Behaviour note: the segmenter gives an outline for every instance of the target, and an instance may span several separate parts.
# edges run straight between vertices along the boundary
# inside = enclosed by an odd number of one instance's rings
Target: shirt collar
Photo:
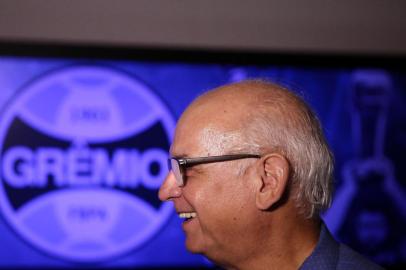
[[[311,255],[307,258],[299,269],[300,270],[316,270],[335,269],[338,259],[339,246],[338,244],[331,235],[324,223],[321,224],[321,230],[318,243],[317,244]]]

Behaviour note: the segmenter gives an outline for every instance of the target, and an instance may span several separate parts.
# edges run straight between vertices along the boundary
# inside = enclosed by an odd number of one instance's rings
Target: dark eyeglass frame
[[[212,163],[228,161],[250,158],[261,158],[261,155],[251,154],[233,154],[231,155],[212,156],[204,157],[186,158],[176,157],[172,157],[168,159],[168,166],[169,170],[173,172],[175,176],[178,186],[183,186],[185,183],[185,177],[184,173],[186,168],[191,167],[196,165]]]

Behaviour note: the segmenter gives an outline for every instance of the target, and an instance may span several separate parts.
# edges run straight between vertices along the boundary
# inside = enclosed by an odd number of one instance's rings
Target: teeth
[[[196,217],[196,213],[195,212],[191,212],[187,213],[185,212],[183,213],[179,213],[179,217],[181,218],[185,218],[189,219],[187,218],[192,218]]]

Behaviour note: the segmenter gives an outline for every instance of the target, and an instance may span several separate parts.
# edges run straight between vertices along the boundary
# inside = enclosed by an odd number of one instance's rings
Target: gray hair
[[[315,218],[319,216],[320,211],[324,210],[330,206],[332,196],[333,164],[333,157],[322,131],[321,125],[315,114],[302,98],[291,91],[276,84],[255,80],[238,83],[246,86],[247,91],[257,89],[260,94],[256,98],[251,105],[253,109],[247,116],[245,123],[244,133],[250,146],[248,151],[256,151],[262,153],[266,151],[277,151],[288,159],[292,168],[292,173],[290,179],[292,187],[296,187],[294,195],[297,206],[307,218]]]

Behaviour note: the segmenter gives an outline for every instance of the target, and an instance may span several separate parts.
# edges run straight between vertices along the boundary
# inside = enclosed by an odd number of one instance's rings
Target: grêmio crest
[[[79,262],[89,262],[102,261],[127,252],[147,242],[164,225],[171,213],[171,206],[159,202],[156,193],[166,174],[167,153],[174,128],[174,120],[165,105],[146,85],[123,72],[104,66],[82,66],[65,67],[43,75],[29,83],[9,105],[0,117],[0,209],[5,219],[20,236],[35,247],[53,256]]]

